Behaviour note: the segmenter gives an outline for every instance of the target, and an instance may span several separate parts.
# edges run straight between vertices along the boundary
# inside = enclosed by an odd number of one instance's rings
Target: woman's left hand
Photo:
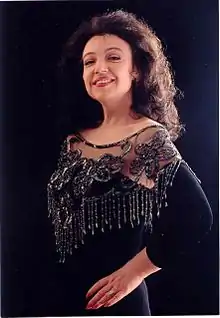
[[[92,286],[85,296],[88,297],[94,296],[87,305],[86,309],[97,309],[101,307],[109,307],[113,305],[119,301],[130,293],[137,287],[140,285],[144,278],[144,276],[138,271],[136,267],[132,266],[133,265],[128,263],[118,270],[114,272],[110,275],[100,280]]]

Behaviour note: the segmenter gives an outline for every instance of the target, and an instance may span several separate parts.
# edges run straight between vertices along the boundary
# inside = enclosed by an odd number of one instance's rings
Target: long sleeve
[[[177,172],[173,181],[173,185],[167,189],[167,197],[168,207],[161,207],[160,215],[154,223],[152,234],[147,238],[146,247],[147,254],[151,261],[157,266],[161,268],[165,268],[175,263],[179,263],[184,258],[193,251],[210,230],[213,220],[212,212],[207,199],[197,179],[184,162],[182,162]]]

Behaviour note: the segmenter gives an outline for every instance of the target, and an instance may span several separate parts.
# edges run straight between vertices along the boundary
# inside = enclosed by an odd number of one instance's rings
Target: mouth
[[[103,87],[108,86],[114,82],[116,81],[113,79],[101,79],[96,81],[93,83],[94,86],[99,87]]]

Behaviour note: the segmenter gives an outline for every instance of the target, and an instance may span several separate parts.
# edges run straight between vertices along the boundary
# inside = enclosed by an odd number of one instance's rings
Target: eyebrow
[[[112,50],[117,50],[122,52],[122,50],[120,48],[116,47],[110,47],[106,49],[105,52]],[[87,55],[94,54],[95,54],[95,52],[89,52],[85,54],[82,58],[83,60]]]

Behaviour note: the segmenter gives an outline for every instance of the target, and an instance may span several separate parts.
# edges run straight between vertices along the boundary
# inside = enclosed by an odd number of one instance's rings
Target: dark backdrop
[[[182,121],[186,124],[186,134],[177,143],[179,150],[201,180],[214,214],[214,223],[212,231],[206,241],[200,247],[192,260],[180,268],[160,272],[148,279],[152,311],[153,315],[192,314],[218,314],[218,124],[218,4],[216,0],[198,0],[190,1],[160,0],[136,1],[131,4],[127,1],[37,2],[1,2],[1,60],[2,76],[1,86],[3,111],[1,116],[3,131],[2,147],[3,161],[2,177],[3,201],[2,225],[1,230],[2,240],[2,316],[47,316],[47,299],[51,296],[46,293],[48,280],[46,269],[49,250],[52,245],[49,222],[47,216],[46,187],[47,181],[54,168],[59,149],[59,142],[55,132],[53,122],[57,105],[56,88],[54,77],[57,62],[63,44],[82,19],[109,8],[124,8],[144,17],[157,33],[165,45],[167,54],[173,66],[177,85],[184,92],[185,98],[179,102],[179,109]],[[76,81],[74,91],[78,90]]]

